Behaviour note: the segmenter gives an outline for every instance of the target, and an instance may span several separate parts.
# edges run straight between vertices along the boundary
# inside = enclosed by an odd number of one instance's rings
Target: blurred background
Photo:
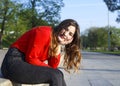
[[[81,39],[81,46],[82,50],[92,51],[103,52],[117,53],[120,54],[120,0],[71,0],[23,0],[0,0],[0,49],[8,48],[13,42],[25,32],[33,27],[37,26],[46,25],[55,26],[61,22],[62,20],[70,18],[75,20],[79,23],[80,27]]]

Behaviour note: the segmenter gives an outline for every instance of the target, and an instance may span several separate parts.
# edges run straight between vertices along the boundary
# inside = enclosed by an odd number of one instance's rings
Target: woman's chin
[[[66,44],[64,39],[63,39],[59,36],[58,35],[58,40],[59,44],[64,45]]]
[[[59,41],[59,44],[62,45],[66,45],[66,42],[64,41]]]
[[[60,45],[64,45],[64,42],[59,40],[58,42]]]

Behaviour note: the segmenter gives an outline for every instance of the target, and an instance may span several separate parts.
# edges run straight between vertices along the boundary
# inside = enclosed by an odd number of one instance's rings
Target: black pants
[[[25,63],[24,57],[25,57],[24,53],[20,52],[18,49],[14,48],[10,48],[5,56],[5,57],[2,64],[1,70],[4,77],[9,79],[14,82],[24,84],[33,84],[48,83],[51,85],[49,86],[66,86],[64,79],[63,73],[60,70],[47,67],[39,66],[32,65],[26,62]]]

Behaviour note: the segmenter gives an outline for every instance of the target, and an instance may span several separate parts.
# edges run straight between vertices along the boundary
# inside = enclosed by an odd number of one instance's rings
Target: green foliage
[[[86,34],[82,34],[81,36],[83,49],[86,48],[84,49],[90,48],[92,50],[102,49],[105,50],[108,48],[108,27],[93,27],[89,28],[86,32],[88,32]],[[120,47],[120,29],[113,27],[111,27],[109,28],[111,32],[110,37],[111,41],[110,45],[111,43],[111,49],[113,49],[113,51],[116,47]]]
[[[120,10],[119,12],[120,8],[120,0],[103,0],[106,4],[107,7],[109,11],[114,12],[114,11],[118,11],[118,18],[117,16],[116,20],[119,24],[120,20]]]
[[[12,43],[25,32],[35,26],[45,25],[49,25],[53,26],[57,24],[60,20],[60,13],[61,7],[65,6],[64,5],[62,1],[64,0],[26,0],[25,2],[17,0],[0,0],[0,32],[0,46],[2,43],[3,47],[9,47],[11,43]]]
[[[22,3],[22,8],[24,8],[20,11],[20,15],[22,15],[22,17],[24,20],[28,20],[29,18],[28,25],[28,26],[33,27],[41,24],[43,20],[47,22],[47,26],[48,24],[50,25],[54,25],[58,23],[60,19],[60,13],[61,7],[65,6],[64,5],[62,1],[63,0],[26,0],[27,3],[22,2],[24,3]]]
[[[120,29],[113,27],[111,27],[111,47],[113,47],[120,46]]]
[[[6,27],[6,24],[12,20],[14,15],[15,9],[16,8],[14,4],[14,3],[9,0],[1,0],[0,3],[0,48],[2,48],[2,39],[3,33]]]
[[[110,11],[120,10],[120,1],[118,0],[104,0],[104,2],[105,2],[107,6]]]

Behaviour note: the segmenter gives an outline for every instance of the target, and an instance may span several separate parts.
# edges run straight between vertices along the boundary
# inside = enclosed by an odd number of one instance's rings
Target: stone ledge
[[[23,84],[13,83],[8,79],[0,78],[0,86],[49,86],[49,84]]]
[[[0,86],[13,86],[11,81],[7,79],[1,78],[0,79]]]

